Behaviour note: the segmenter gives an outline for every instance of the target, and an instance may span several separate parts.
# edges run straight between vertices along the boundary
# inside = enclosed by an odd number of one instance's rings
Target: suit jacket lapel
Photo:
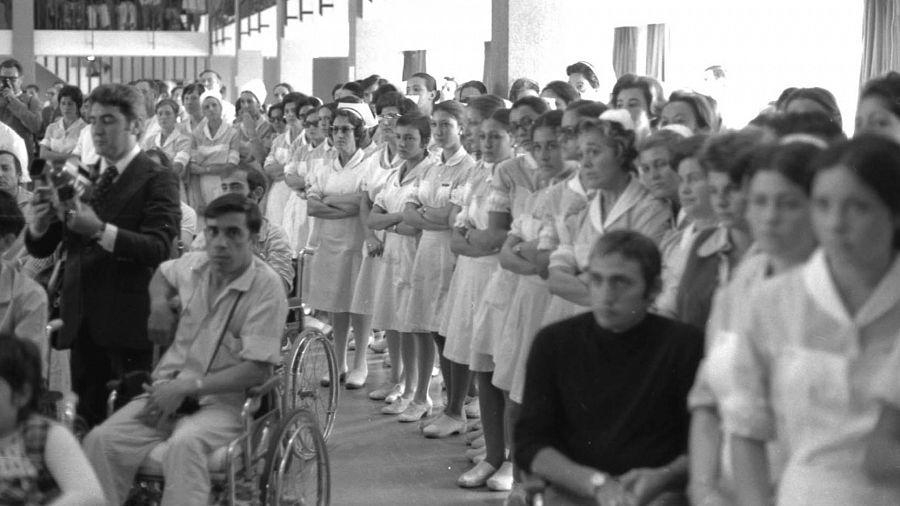
[[[122,210],[125,205],[144,184],[151,177],[152,173],[147,166],[142,163],[142,154],[138,154],[132,161],[122,172],[118,179],[114,182],[110,189],[106,204],[98,212],[103,219],[109,220],[116,217]]]

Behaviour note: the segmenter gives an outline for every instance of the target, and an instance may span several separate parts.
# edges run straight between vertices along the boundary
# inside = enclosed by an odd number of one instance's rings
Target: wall
[[[209,52],[209,34],[196,32],[107,31],[53,30],[35,30],[34,35],[34,55],[63,56],[95,55],[100,56],[140,56],[151,55],[184,56],[207,56]]]

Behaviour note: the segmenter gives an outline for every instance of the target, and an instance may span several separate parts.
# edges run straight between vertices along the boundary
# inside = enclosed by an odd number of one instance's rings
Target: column
[[[35,61],[34,38],[35,25],[34,12],[34,2],[29,0],[12,1],[12,38],[13,56],[22,66],[22,80],[23,86],[35,82]]]

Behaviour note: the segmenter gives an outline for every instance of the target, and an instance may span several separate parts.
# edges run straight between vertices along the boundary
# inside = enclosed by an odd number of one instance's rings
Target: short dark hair
[[[467,103],[467,108],[471,109],[481,116],[482,120],[489,119],[496,110],[505,108],[504,100],[497,96],[488,94],[474,97]]]
[[[820,111],[801,113],[787,113],[776,116],[771,124],[778,137],[794,134],[805,134],[818,137],[828,143],[847,139],[840,124],[836,122],[832,116]]]
[[[429,117],[417,111],[402,115],[396,122],[396,127],[411,127],[417,129],[420,135],[422,146],[427,148],[431,135],[431,127]]]
[[[287,89],[289,93],[294,91],[293,87],[288,83],[284,82],[283,82],[276,84],[273,88],[273,90],[279,87],[283,87]]]
[[[35,343],[18,336],[2,333],[0,337],[0,376],[9,386],[13,393],[22,395],[26,390],[30,390],[30,398],[23,408],[17,414],[17,421],[22,422],[39,410],[39,402],[42,392],[41,356],[38,348]]]
[[[160,107],[167,105],[172,108],[174,114],[177,116],[179,115],[181,109],[177,102],[170,98],[166,98],[159,101],[156,105],[154,110],[158,111]]]
[[[376,103],[385,95],[392,92],[400,92],[395,85],[388,83],[385,84],[381,85],[372,93],[372,102]]]
[[[461,126],[465,121],[465,106],[459,102],[454,100],[446,100],[435,105],[432,114],[442,111],[454,117]]]
[[[62,98],[67,97],[73,101],[76,105],[76,109],[80,109],[83,103],[84,99],[82,92],[78,87],[70,85],[65,85],[59,92],[57,98],[60,102]]]
[[[745,182],[755,148],[761,143],[765,134],[758,129],[746,129],[723,132],[708,138],[698,156],[700,163],[707,172],[727,173],[732,184],[741,185]]]
[[[22,67],[18,60],[10,58],[12,59],[7,59],[0,63],[0,68],[15,68],[19,74],[20,78],[23,71]]]
[[[476,80],[472,80],[466,82],[459,86],[460,93],[464,88],[470,87],[478,90],[480,94],[487,94],[487,89],[484,83],[480,81]]]
[[[299,115],[300,109],[305,106],[309,104],[309,97],[299,92],[288,92],[283,98],[281,103],[282,107],[283,107],[290,103],[295,105],[295,113]]]
[[[896,117],[900,117],[900,73],[892,71],[884,75],[870,80],[866,82],[859,96],[860,101],[871,96],[875,96],[881,98],[886,108]]]
[[[10,234],[17,236],[21,233],[25,225],[25,218],[14,197],[4,192],[0,192],[0,237]]]
[[[519,94],[524,90],[533,90],[534,92],[539,94],[541,90],[539,84],[535,81],[529,78],[522,77],[515,80],[511,85],[508,94],[508,99],[514,102],[519,98]]]
[[[564,112],[560,110],[552,110],[544,113],[535,119],[532,125],[529,137],[533,139],[535,131],[541,128],[549,128],[555,131],[561,126],[562,119]]]
[[[593,68],[593,66],[586,62],[582,61],[579,61],[570,65],[566,69],[567,76],[571,76],[573,74],[578,73],[582,74],[589,83],[592,88],[598,89],[600,85],[599,80]]]
[[[256,161],[252,161],[248,162],[241,162],[227,174],[231,175],[235,172],[246,172],[248,188],[251,193],[260,188],[263,190],[263,195],[265,195],[268,189],[268,180]]]
[[[653,133],[639,142],[637,148],[639,153],[654,148],[662,147],[668,150],[671,156],[671,154],[675,145],[685,138],[684,136],[671,130],[667,130],[663,129]]]
[[[820,147],[808,142],[797,141],[776,145],[762,145],[756,148],[746,177],[750,181],[757,173],[766,172],[775,172],[802,189],[808,197],[811,192],[811,187],[815,174],[815,170],[812,164],[814,159],[824,150]]]
[[[262,214],[257,204],[250,199],[244,196],[231,193],[227,193],[218,197],[209,203],[203,211],[203,217],[208,220],[217,218],[225,214],[232,213],[241,213],[245,215],[248,228],[251,233],[258,234],[262,225]]]
[[[217,71],[207,68],[198,73],[198,77],[201,76],[206,73],[210,73],[214,74],[221,82],[222,78],[221,76]]]
[[[549,90],[555,94],[559,98],[568,103],[578,99],[580,95],[576,89],[570,84],[568,82],[556,80],[550,82],[543,88],[542,93]]]
[[[592,101],[580,100],[572,103],[567,106],[566,111],[575,110],[577,116],[582,117],[599,118],[608,108],[604,103],[597,101]]]
[[[508,130],[510,126],[510,109],[499,109],[494,111],[489,118],[485,118],[499,123],[504,126],[504,128]]]
[[[197,91],[199,91],[198,95],[202,95],[205,89],[201,83],[188,83],[184,88],[182,92],[182,96],[189,95]]]
[[[628,73],[621,76],[615,84],[612,90],[610,104],[611,107],[616,107],[616,102],[619,94],[626,89],[639,89],[646,100],[648,117],[652,119],[659,115],[664,104],[663,90],[661,84],[654,78],[647,76],[640,76]]]
[[[696,134],[690,137],[681,139],[673,145],[670,154],[670,167],[677,173],[679,165],[686,159],[691,158],[697,158],[700,151],[708,138],[707,134]],[[704,166],[700,165],[703,171],[707,172]]]
[[[839,107],[833,94],[826,89],[819,87],[811,87],[809,88],[799,88],[793,91],[784,102],[784,106],[785,110],[789,107],[791,102],[802,99],[810,100],[822,106],[826,112],[838,125],[842,127],[842,116]]]
[[[437,87],[435,78],[429,74],[425,72],[418,72],[411,75],[407,80],[414,78],[419,78],[424,79],[427,91],[436,91]]]
[[[900,145],[894,141],[875,134],[862,134],[849,140],[837,143],[826,150],[815,159],[813,164],[817,169],[817,174],[841,164],[846,167],[887,206],[894,218],[900,216],[900,201],[897,197],[900,193]],[[894,250],[900,249],[900,224],[895,223],[893,242]]]
[[[546,101],[539,97],[531,96],[525,96],[515,101],[509,109],[512,110],[522,107],[529,107],[535,112],[540,115],[550,110],[550,108]]]
[[[131,86],[120,84],[104,84],[94,89],[89,98],[93,104],[99,104],[105,106],[113,106],[118,108],[128,121],[133,121],[138,119],[137,105],[141,102],[142,98],[137,89]]]
[[[373,74],[359,81],[359,82],[366,90],[374,85],[378,85],[379,81],[381,81],[381,77],[377,74]]]
[[[348,82],[341,85],[338,89],[334,90],[335,91],[342,89],[350,91],[353,95],[361,99],[364,97],[365,91],[363,87],[359,83],[355,82]]]
[[[397,91],[389,91],[379,96],[375,103],[376,114],[381,114],[384,108],[389,107],[396,107],[401,115],[417,110],[417,105],[414,101],[407,99],[404,95]]]
[[[639,264],[646,286],[646,295],[650,294],[659,284],[662,270],[662,261],[659,249],[652,239],[636,231],[623,229],[608,232],[597,239],[591,250],[589,258],[614,254],[619,254],[624,258]]]
[[[40,92],[40,87],[37,85],[32,83],[25,86],[24,89],[28,90],[29,89],[33,89],[39,92]]]

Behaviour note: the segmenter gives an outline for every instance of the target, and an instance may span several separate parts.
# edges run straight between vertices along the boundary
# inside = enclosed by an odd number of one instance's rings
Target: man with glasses
[[[22,67],[16,59],[8,59],[0,64],[0,121],[10,126],[18,135],[24,139],[29,152],[34,153],[36,148],[35,136],[40,134],[42,126],[41,105],[38,99],[22,91],[21,86]]]

